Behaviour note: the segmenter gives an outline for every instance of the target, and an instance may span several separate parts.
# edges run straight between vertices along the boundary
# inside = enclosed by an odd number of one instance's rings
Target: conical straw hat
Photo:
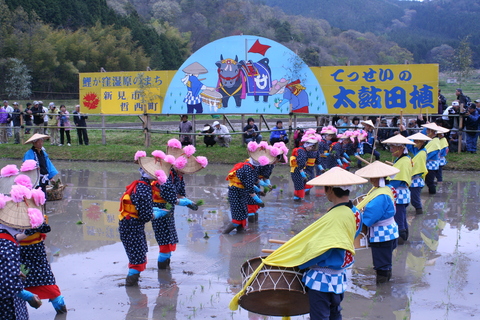
[[[39,168],[36,168],[36,169],[28,171],[23,172],[19,171],[20,172],[16,175],[11,176],[7,177],[1,177],[0,180],[0,193],[6,194],[10,194],[11,188],[15,183],[14,182],[15,178],[19,175],[25,175],[29,177],[32,183],[33,188],[34,187],[38,185],[39,178],[40,176],[39,172]]]
[[[443,133],[441,134],[449,132],[450,130],[444,127],[438,126],[437,133]]]
[[[419,132],[417,133],[416,133],[407,137],[407,139],[421,141],[428,141],[432,140],[432,139],[425,135]]]
[[[409,144],[410,145],[414,145],[414,143],[410,140],[406,138],[402,135],[400,134],[398,134],[394,136],[387,139],[382,142],[384,144],[398,144],[405,145]]]
[[[400,170],[392,166],[386,164],[377,160],[363,168],[356,171],[355,174],[361,177],[366,178],[378,178],[387,177],[395,175],[400,172]]]
[[[184,68],[182,71],[189,74],[203,74],[208,73],[208,70],[199,63],[197,62],[193,62],[193,63]]]
[[[321,175],[307,182],[308,185],[321,186],[344,186],[362,184],[367,182],[367,180],[362,178],[339,167],[334,167]]]
[[[153,179],[157,179],[155,172],[158,170],[163,170],[167,177],[170,175],[170,170],[172,166],[173,165],[161,159],[156,160],[154,157],[140,157],[138,160],[140,167]]]
[[[40,139],[49,139],[50,137],[50,136],[42,134],[36,133],[35,134],[31,136],[28,140],[23,143],[26,144],[34,142]]]
[[[268,158],[269,160],[269,164],[273,164],[275,162],[276,158],[277,157],[273,157],[270,153],[270,150],[262,148],[257,148],[254,152],[248,151],[250,157],[254,160],[258,162],[258,159],[262,156],[264,156]],[[279,154],[283,154],[283,150],[282,152],[281,150]]]
[[[374,125],[372,121],[370,120],[363,120],[359,122],[362,124],[367,125],[368,125],[372,127],[374,127]]]
[[[175,159],[182,155],[186,154],[185,153],[183,149],[184,148],[176,148],[167,146],[167,150],[166,154],[169,155],[171,155],[175,157]]]
[[[24,229],[28,229],[32,228],[29,217],[28,212],[28,208],[34,208],[38,209],[42,212],[42,207],[35,205],[34,199],[25,199],[27,200],[17,203],[11,200],[6,203],[4,208],[0,210],[0,223],[8,226],[13,228]]]
[[[434,123],[430,123],[426,124],[423,124],[421,125],[422,127],[436,131],[438,131],[440,127]]]
[[[181,169],[177,168],[174,169],[183,174],[191,174],[195,173],[199,171],[203,168],[201,164],[197,162],[196,157],[192,155],[189,157],[184,156],[186,155],[182,155],[187,159],[187,163],[184,168]]]

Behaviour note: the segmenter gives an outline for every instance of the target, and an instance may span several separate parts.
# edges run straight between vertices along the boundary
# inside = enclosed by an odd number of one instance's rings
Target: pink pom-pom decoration
[[[15,177],[14,181],[17,185],[21,185],[26,187],[30,189],[32,189],[33,186],[31,181],[30,177],[29,177],[25,175],[21,174],[16,177]]]
[[[22,185],[13,185],[10,193],[12,200],[17,203],[22,202],[26,197],[27,199],[31,198],[31,190],[26,187]]]
[[[156,150],[152,152],[152,156],[155,158],[164,159],[166,155],[163,151],[159,150]]]
[[[175,163],[175,157],[172,155],[166,155],[164,159],[164,161],[168,163],[173,164]]]
[[[167,146],[170,147],[174,148],[178,148],[178,149],[182,148],[181,142],[177,139],[173,138],[174,139],[170,139],[167,143]]]
[[[175,160],[174,165],[177,169],[183,169],[186,165],[188,162],[188,161],[184,156],[180,156]]]
[[[3,177],[7,177],[11,176],[16,175],[20,172],[19,171],[16,165],[8,165],[4,167],[0,170],[0,176]]]
[[[208,164],[208,159],[206,157],[202,156],[198,156],[197,158],[196,156],[196,160],[204,169]]]
[[[163,170],[157,170],[156,172],[155,170],[155,175],[160,185],[161,185],[165,184],[167,180],[167,176]]]
[[[192,145],[188,145],[184,147],[183,150],[186,156],[189,157],[193,155],[196,151],[196,148]]]
[[[24,172],[33,170],[37,168],[37,162],[35,160],[31,160],[31,159],[29,160],[25,160],[22,165],[20,169],[21,172]]]
[[[259,145],[254,141],[250,141],[247,146],[248,151],[250,152],[254,152],[258,149]]]
[[[278,148],[274,147],[270,149],[270,155],[274,157],[277,157],[280,153],[281,155],[281,150]]]
[[[12,200],[11,198],[1,193],[0,194],[0,209],[3,209],[8,201]]]
[[[144,151],[137,151],[135,154],[134,159],[136,162],[139,158],[143,157],[146,157],[146,152]]]
[[[31,190],[31,196],[37,206],[41,206],[41,205],[45,204],[46,201],[45,194],[41,189],[35,189]]]
[[[43,223],[44,221],[44,217],[42,213],[39,209],[35,208],[28,208],[28,210],[27,210],[30,221],[32,228],[36,228],[40,227]]]
[[[314,129],[307,129],[304,134],[305,135],[312,135],[316,133],[316,130]]]
[[[268,143],[266,141],[262,141],[259,143],[259,147],[263,149],[266,149],[268,147]]]
[[[258,161],[262,167],[263,166],[268,165],[270,162],[270,160],[265,156],[260,156],[258,159]]]

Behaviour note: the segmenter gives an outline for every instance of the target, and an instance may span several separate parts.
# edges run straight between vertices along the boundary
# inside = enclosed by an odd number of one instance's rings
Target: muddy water
[[[222,235],[219,231],[228,220],[227,188],[224,178],[230,167],[212,165],[196,175],[186,177],[188,197],[194,200],[203,199],[207,203],[196,212],[180,207],[176,209],[176,222],[180,241],[173,255],[170,271],[157,271],[156,262],[158,251],[150,224],[147,228],[150,249],[148,255],[149,263],[146,271],[142,273],[139,287],[125,288],[124,281],[127,270],[127,259],[118,235],[118,200],[126,185],[138,177],[137,168],[134,164],[112,163],[56,162],[66,186],[63,200],[46,203],[51,231],[46,240],[52,267],[67,304],[68,315],[55,317],[54,309],[46,300],[39,310],[29,309],[31,319],[277,319],[251,313],[243,309],[233,312],[228,309],[228,303],[241,286],[240,266],[247,260],[260,255],[263,248],[277,248],[268,239],[289,239],[327,211],[329,205],[321,188],[315,189],[305,202],[298,204],[291,200],[292,188],[287,167],[277,167],[271,180],[278,187],[264,198],[267,206],[260,210],[259,223],[251,224],[248,231],[242,234]],[[370,250],[357,251],[355,266],[349,270],[350,287],[342,304],[344,319],[477,319],[479,314],[480,265],[479,196],[480,186],[475,173],[444,172],[444,183],[438,187],[438,193],[433,196],[423,193],[425,215],[414,216],[413,208],[409,206],[410,240],[395,251],[392,282],[376,287]],[[369,186],[355,189],[354,194],[359,195],[368,191]],[[308,314],[291,319],[309,319]]]

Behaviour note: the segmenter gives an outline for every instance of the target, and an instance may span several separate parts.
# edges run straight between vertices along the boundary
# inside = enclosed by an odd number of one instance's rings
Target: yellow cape
[[[374,187],[371,189],[360,203],[356,205],[357,209],[361,210],[371,201],[376,197],[379,195],[383,194],[388,195],[394,202],[394,196],[392,191],[390,187],[386,186],[384,187]]]
[[[265,264],[273,266],[290,267],[299,266],[321,255],[330,249],[335,248],[345,249],[355,255],[354,242],[354,237],[356,229],[355,216],[351,209],[346,206],[342,205],[332,209],[322,217],[299,233],[284,244],[263,260],[259,267],[256,269],[240,292],[233,297],[229,305],[230,310],[237,310],[239,298],[245,293],[247,287],[251,284]]]
[[[413,161],[413,167],[412,176],[414,176],[418,174],[422,174],[422,178],[425,179],[425,177],[428,172],[428,170],[426,166],[426,155],[427,157],[426,150],[421,149],[416,155],[415,155],[412,161]]]

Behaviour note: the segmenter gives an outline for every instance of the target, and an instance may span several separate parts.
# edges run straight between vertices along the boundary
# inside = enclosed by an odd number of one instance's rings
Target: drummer
[[[341,319],[341,309],[340,305],[344,297],[344,293],[347,287],[346,269],[354,263],[354,239],[361,229],[361,217],[358,210],[349,199],[351,188],[357,184],[362,184],[367,181],[339,167],[335,167],[307,183],[311,186],[324,186],[326,197],[333,205],[325,215],[319,218],[330,222],[325,224],[323,228],[318,231],[326,243],[328,250],[316,257],[299,266],[300,269],[308,268],[303,277],[303,281],[309,289],[308,293],[310,304],[310,319]]]
[[[397,238],[399,237],[398,226],[394,219],[395,211],[395,204],[394,194],[392,188],[387,185],[386,178],[401,172],[397,168],[390,166],[379,161],[376,161],[363,168],[356,171],[357,175],[364,178],[369,178],[373,188],[369,191],[365,197],[357,206],[358,209],[363,210],[363,222],[369,229],[369,241],[372,253],[373,264],[376,271],[376,284],[384,283],[389,281],[392,275],[392,254],[397,245]]]

